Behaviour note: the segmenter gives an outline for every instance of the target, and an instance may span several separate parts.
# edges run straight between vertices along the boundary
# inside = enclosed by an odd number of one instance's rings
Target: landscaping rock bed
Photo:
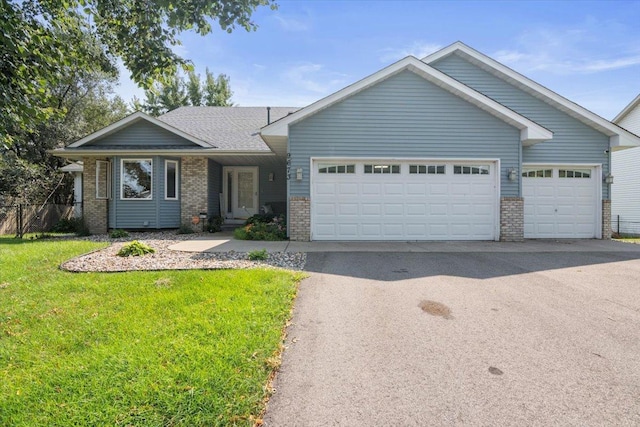
[[[152,270],[220,269],[277,268],[281,268],[293,270],[303,270],[306,260],[306,253],[277,252],[268,254],[268,258],[263,261],[252,261],[248,259],[248,254],[243,252],[203,253],[171,251],[169,247],[182,241],[197,238],[199,234],[178,234],[172,232],[158,232],[130,233],[129,237],[113,239],[106,235],[73,238],[75,239],[102,242],[112,242],[111,246],[72,259],[62,264],[61,269],[73,272],[114,272]],[[124,244],[137,239],[155,249],[155,253],[139,256],[122,257],[115,255]]]

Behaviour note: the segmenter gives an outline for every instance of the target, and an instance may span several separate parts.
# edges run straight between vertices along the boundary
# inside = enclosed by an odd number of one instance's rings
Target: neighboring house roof
[[[409,56],[343,89],[273,123],[263,128],[261,132],[263,137],[273,150],[277,152],[282,151],[282,145],[288,134],[289,126],[323,110],[394,75],[406,70],[413,72],[449,92],[460,97],[520,130],[522,145],[530,145],[551,139],[554,135],[551,131],[467,86],[412,56]]]
[[[450,55],[456,54],[466,59],[472,63],[528,93],[544,101],[604,134],[610,137],[610,148],[640,146],[640,139],[635,135],[607,120],[520,74],[512,69],[458,41],[449,46],[422,59],[425,63],[430,64]]]
[[[637,107],[640,106],[640,94],[626,106],[612,121],[613,122],[617,124],[618,123],[624,119],[627,115]]]
[[[72,162],[72,163],[60,168],[60,171],[67,172],[83,172],[83,162]]]
[[[267,107],[181,107],[156,118],[141,112],[134,113],[61,149],[52,150],[54,154],[64,157],[74,158],[83,155],[113,154],[119,152],[129,154],[147,154],[151,151],[160,154],[174,154],[178,152],[192,155],[205,152],[209,154],[218,153],[228,153],[267,154],[272,152],[261,139],[259,133],[260,127],[267,124]],[[160,145],[156,146],[151,145],[132,147],[124,145],[111,145],[107,147],[94,146],[91,143],[119,131],[140,121],[145,121],[153,124],[193,143],[193,147]],[[270,112],[270,120],[276,120],[296,110],[298,107],[271,107]]]

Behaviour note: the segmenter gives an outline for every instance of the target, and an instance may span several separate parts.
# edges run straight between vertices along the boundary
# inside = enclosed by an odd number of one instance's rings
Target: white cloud
[[[274,17],[278,23],[281,29],[285,31],[292,32],[300,32],[309,30],[311,26],[308,22],[308,18],[295,18],[290,16],[286,16],[281,14],[276,14]]]
[[[396,61],[410,55],[415,57],[421,59],[436,51],[441,49],[443,46],[439,44],[419,41],[415,41],[411,45],[400,48],[386,48],[381,51],[379,61],[386,63]]]
[[[332,92],[344,86],[346,83],[347,76],[339,73],[326,70],[324,66],[320,64],[310,63],[301,63],[288,68],[283,74],[283,79],[295,88],[300,89],[318,94],[323,94],[327,95]]]
[[[515,40],[516,49],[499,50],[490,56],[505,64],[525,72],[540,70],[554,74],[562,75],[579,73],[583,74],[614,70],[640,65],[640,39],[626,36],[619,39],[627,41],[614,46],[608,45],[606,40],[598,35],[604,32],[614,32],[620,30],[618,24],[611,22],[601,22],[591,19],[583,23],[579,27],[565,29],[543,28],[525,32]]]

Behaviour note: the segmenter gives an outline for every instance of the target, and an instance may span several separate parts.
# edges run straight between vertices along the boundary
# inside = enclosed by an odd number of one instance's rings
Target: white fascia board
[[[500,78],[519,87],[564,112],[610,137],[610,147],[623,146],[631,147],[640,145],[640,138],[611,122],[567,99],[530,79],[493,59],[458,41],[422,59],[423,63],[430,64],[453,53],[458,52],[469,58],[478,65]]]
[[[640,105],[640,94],[626,106],[612,121],[612,122],[617,124],[630,112],[637,106]]]
[[[155,118],[142,112],[136,112],[114,123],[91,134],[67,146],[67,148],[76,148],[95,140],[113,133],[129,125],[141,120],[145,120],[157,126],[185,139],[190,141],[199,146],[205,148],[212,148],[212,146],[201,140]]]
[[[528,145],[552,139],[554,133],[530,120],[430,66],[412,56],[409,56],[345,88],[273,123],[263,128],[261,134],[266,142],[271,137],[287,137],[289,126],[306,118],[332,105],[404,70],[409,70],[455,95],[460,97],[522,131],[521,135],[523,144]]]

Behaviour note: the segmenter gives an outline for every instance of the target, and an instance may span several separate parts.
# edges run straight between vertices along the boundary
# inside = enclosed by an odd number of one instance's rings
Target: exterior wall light
[[[517,170],[514,168],[512,168],[508,170],[507,176],[509,181],[516,181],[517,177]]]
[[[301,168],[297,168],[296,173],[296,180],[298,181],[302,181],[303,177],[303,169]]]
[[[614,181],[614,177],[610,173],[604,177],[603,180],[605,184],[609,184],[607,185],[613,184]]]

